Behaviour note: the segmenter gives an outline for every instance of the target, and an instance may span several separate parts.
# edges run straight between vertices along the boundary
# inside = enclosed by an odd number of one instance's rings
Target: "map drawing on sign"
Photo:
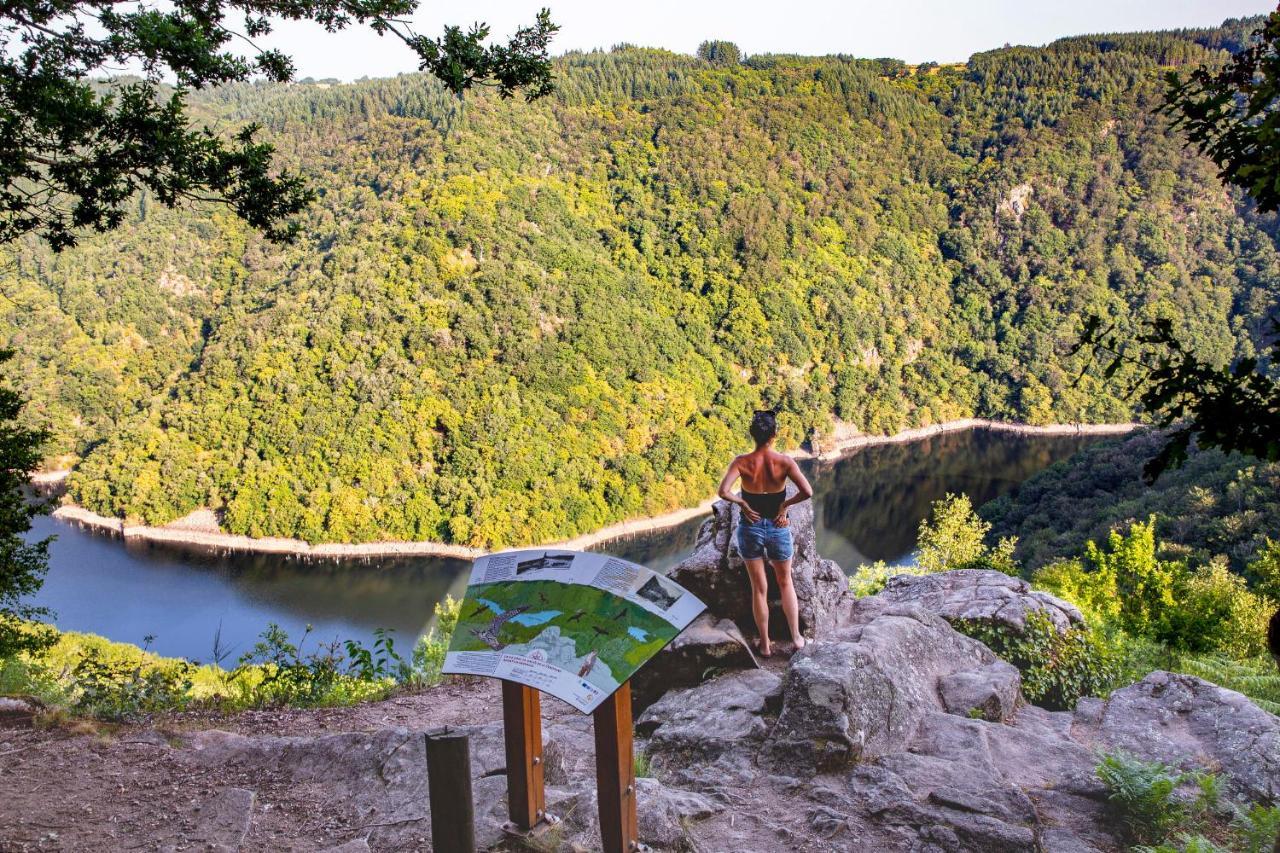
[[[672,581],[640,565],[601,554],[551,549],[532,549],[487,555],[475,561],[445,662],[444,672],[488,676],[518,682],[558,697],[583,712],[591,712],[705,609],[703,602]]]

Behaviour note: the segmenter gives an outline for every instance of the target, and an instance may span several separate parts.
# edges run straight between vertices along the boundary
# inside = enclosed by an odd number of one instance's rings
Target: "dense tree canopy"
[[[964,66],[914,68],[875,60],[756,55],[730,66],[645,48],[570,54],[556,61],[556,93],[528,106],[481,93],[462,112],[448,90],[417,75],[351,84],[234,84],[191,98],[191,110],[209,122],[257,122],[286,170],[311,169],[318,201],[301,216],[306,236],[293,246],[271,245],[227,213],[169,211],[141,191],[115,234],[54,256],[34,238],[14,242],[0,271],[0,339],[19,348],[32,422],[52,429],[46,465],[72,467],[71,496],[95,511],[160,524],[207,505],[235,532],[321,540],[436,539],[491,546],[552,538],[700,501],[729,455],[741,449],[751,409],[778,406],[787,445],[853,428],[876,434],[973,415],[1038,423],[1127,420],[1144,414],[1124,395],[1139,373],[1127,363],[1109,375],[1069,351],[1088,312],[1135,332],[1162,317],[1207,364],[1258,355],[1264,319],[1280,298],[1276,219],[1220,185],[1213,162],[1184,146],[1161,111],[1163,69],[1225,59],[1258,23],[1238,20],[1214,30],[1093,37],[979,54]]]
[[[1275,356],[1280,353],[1280,313],[1273,305],[1253,322],[1265,331],[1257,335],[1259,355],[1243,354],[1224,365],[1183,344],[1168,317],[1150,321],[1137,336],[1094,315],[1087,323],[1081,344],[1107,353],[1109,373],[1128,362],[1140,375],[1134,387],[1144,406],[1165,426],[1175,427],[1160,452],[1149,459],[1145,476],[1153,481],[1172,464],[1183,464],[1192,441],[1230,453],[1240,451],[1265,460],[1280,461],[1280,387]],[[1262,211],[1275,211],[1280,204],[1280,10],[1271,14],[1225,64],[1208,61],[1184,78],[1177,69],[1167,73],[1168,88],[1164,110],[1195,146],[1219,166],[1221,178],[1245,190]]]
[[[415,33],[404,20],[417,7],[417,0],[186,0],[121,4],[112,0],[21,0],[0,6],[0,243],[31,232],[43,236],[55,250],[74,245],[84,230],[108,231],[122,222],[137,191],[145,190],[150,199],[168,206],[199,200],[224,203],[272,240],[290,240],[297,232],[293,219],[314,197],[298,170],[276,169],[271,144],[258,140],[258,126],[250,121],[228,135],[190,125],[186,109],[189,91],[261,77],[280,84],[293,78],[293,64],[283,52],[254,45],[279,20],[313,20],[332,32],[360,24],[404,42],[419,56],[421,69],[432,73],[457,97],[476,85],[493,85],[504,98],[522,89],[530,100],[551,92],[547,46],[556,29],[545,9],[505,45],[485,45],[489,30],[480,24],[467,31],[450,26],[438,40]],[[91,79],[108,68],[140,68],[143,78],[116,82]],[[248,57],[233,49],[247,43]]]
[[[41,584],[47,568],[47,542],[29,543],[22,536],[30,529],[30,520],[37,513],[38,505],[28,500],[24,492],[31,473],[38,467],[40,446],[46,436],[22,425],[17,421],[24,402],[6,383],[0,386],[0,659],[19,651],[36,649],[53,641],[49,632],[23,627],[21,621],[46,615],[48,611],[21,603],[20,599],[35,592]],[[13,351],[0,350],[0,366],[7,366],[13,355]]]

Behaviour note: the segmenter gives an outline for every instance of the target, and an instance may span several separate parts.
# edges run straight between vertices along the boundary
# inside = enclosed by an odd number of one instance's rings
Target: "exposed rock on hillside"
[[[1189,769],[1209,767],[1220,768],[1229,787],[1249,801],[1280,802],[1280,718],[1257,707],[1247,697],[1192,676],[1156,671],[1134,685],[1115,691],[1106,702],[1085,699],[1077,710],[1078,723],[1093,730],[1096,743],[1110,750],[1121,750]]]
[[[1027,581],[992,570],[957,570],[924,576],[900,575],[889,579],[879,597],[890,601],[915,603],[951,622],[959,620],[976,620],[989,622],[1019,632],[1024,631],[1028,613],[1044,613],[1060,631],[1084,624],[1083,616],[1074,605],[1042,591],[1033,590]]]
[[[646,708],[667,691],[697,685],[708,677],[708,673],[756,667],[758,663],[741,631],[730,619],[719,619],[705,612],[667,646],[655,661],[640,670],[632,677],[633,707],[638,711]]]
[[[973,706],[956,709],[966,716],[973,708],[989,708],[995,720],[1011,716],[1019,695],[1020,679],[1015,668],[998,660],[986,646],[953,630],[944,620],[919,607],[872,598],[854,602],[838,630],[826,640],[808,646],[793,658],[785,680],[782,713],[768,741],[769,762],[792,775],[811,775],[816,771],[839,769],[856,761],[905,750],[925,715],[946,710],[939,683],[962,673],[968,677],[962,682],[948,681],[950,696],[970,692],[976,697]]]
[[[1280,721],[1240,695],[1192,677],[1158,672],[1104,700],[1083,700],[1075,712],[1051,712],[1022,702],[1018,670],[951,627],[946,618],[984,618],[1012,626],[1036,609],[1063,625],[1077,621],[1070,608],[991,571],[894,580],[881,596],[852,599],[813,550],[810,514],[795,512],[800,564],[811,582],[805,599],[816,639],[787,663],[775,659],[758,669],[728,615],[745,600],[746,582],[728,539],[735,521],[722,504],[703,532],[698,553],[678,570],[713,610],[655,663],[654,694],[683,680],[703,682],[667,690],[637,718],[637,752],[646,755],[655,777],[636,780],[641,839],[658,850],[817,851],[1113,851],[1124,842],[1095,771],[1098,750],[1119,750],[1188,767],[1215,769],[1230,795],[1270,804],[1280,798]],[[505,845],[505,756],[495,685],[475,681],[371,706],[318,712],[332,734],[124,731],[115,742],[36,731],[17,716],[0,716],[0,777],[10,783],[0,803],[0,849],[118,850],[127,842],[159,850],[414,851],[432,848],[423,730],[459,720],[470,735],[477,843],[482,850]],[[599,849],[591,719],[549,699],[544,705],[544,761],[548,810],[562,819],[553,837],[561,850]],[[22,725],[26,743],[11,747],[4,725]]]
[[[741,744],[760,745],[770,728],[765,721],[766,714],[776,715],[781,699],[782,680],[774,673],[764,670],[750,670],[719,677],[694,688],[669,692],[636,720],[636,733],[649,737],[649,751],[656,755],[684,755],[693,753],[712,758]]]

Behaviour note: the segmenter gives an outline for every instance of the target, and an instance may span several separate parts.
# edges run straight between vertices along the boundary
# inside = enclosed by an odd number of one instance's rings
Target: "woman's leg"
[[[753,616],[759,633],[759,649],[762,656],[771,656],[771,646],[768,633],[769,611],[767,595],[767,578],[765,572],[765,562],[763,558],[744,559],[751,586]]]
[[[798,611],[798,602],[793,583],[791,569],[792,559],[777,561],[770,561],[778,584],[783,611],[794,643],[797,649],[803,648],[806,641],[800,631]]]

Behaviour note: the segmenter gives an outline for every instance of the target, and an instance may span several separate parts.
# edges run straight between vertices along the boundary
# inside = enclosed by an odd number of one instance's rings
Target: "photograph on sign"
[[[518,682],[556,696],[584,713],[591,712],[703,611],[706,605],[681,586],[645,567],[607,555],[554,549],[531,549],[489,555],[476,559],[443,668],[444,673],[488,676]]]

